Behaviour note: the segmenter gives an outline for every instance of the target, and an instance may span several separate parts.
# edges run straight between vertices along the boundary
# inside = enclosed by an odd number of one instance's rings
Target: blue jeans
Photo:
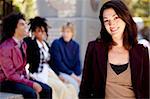
[[[25,99],[37,99],[37,95],[34,89],[24,84],[10,81],[5,81],[1,83],[0,84],[0,92],[8,92],[13,93],[22,94]],[[52,99],[52,89],[47,85],[37,81],[33,80],[35,82],[39,83],[41,85],[42,89],[42,91],[38,94],[40,95],[40,99]]]

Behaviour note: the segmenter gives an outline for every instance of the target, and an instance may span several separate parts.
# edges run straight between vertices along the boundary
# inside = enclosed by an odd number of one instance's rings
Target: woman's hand
[[[42,91],[42,89],[41,85],[35,82],[33,84],[33,88],[37,93],[38,91],[38,93]]]
[[[63,82],[65,83],[69,83],[70,82],[63,77],[64,76],[59,75],[59,79]]]
[[[79,87],[81,82],[81,81],[80,77],[77,76],[73,73],[72,75],[71,73],[71,77],[75,79],[78,83]]]

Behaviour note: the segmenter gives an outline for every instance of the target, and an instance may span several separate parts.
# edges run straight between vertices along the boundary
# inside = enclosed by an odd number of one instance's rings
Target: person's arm
[[[92,64],[93,58],[92,59],[93,54],[93,50],[94,44],[93,43],[89,43],[87,49],[84,62],[84,66],[82,78],[81,85],[80,86],[79,99],[84,99],[92,97],[90,96],[92,88],[91,83],[93,76]]]
[[[21,75],[17,73],[16,68],[15,66],[14,68],[13,57],[12,59],[13,56],[11,52],[11,49],[7,50],[3,48],[1,49],[0,50],[0,64],[3,71],[8,80],[16,82],[22,83],[31,87],[33,87],[33,82],[29,80],[24,78],[25,77],[21,77]]]
[[[142,76],[143,79],[142,80],[143,84],[142,82],[142,86],[144,93],[143,91],[144,97],[141,98],[145,98],[149,99],[150,98],[149,95],[149,74],[150,76],[149,69],[150,65],[149,60],[148,49],[146,48],[144,48],[143,62],[143,78]]]
[[[80,55],[79,45],[77,45],[76,53],[75,64],[74,68],[75,66],[74,71],[74,72],[78,77],[81,73],[81,68]]]
[[[57,66],[53,68],[55,68],[59,71],[64,72],[62,73],[66,73],[70,75],[74,72],[67,68],[67,66],[63,63],[62,59],[59,47],[59,42],[58,41],[54,41],[52,44],[51,49],[51,56],[54,66]]]

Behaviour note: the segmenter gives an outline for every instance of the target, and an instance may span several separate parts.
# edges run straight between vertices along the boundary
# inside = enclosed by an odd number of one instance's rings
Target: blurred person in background
[[[53,94],[52,95],[53,99],[77,99],[78,95],[73,85],[66,83],[62,82],[61,80],[53,70],[53,68],[51,68],[50,61],[51,56],[50,49],[51,49],[47,42],[46,43],[46,39],[48,35],[48,27],[49,27],[47,23],[46,24],[46,19],[38,16],[30,20],[29,25],[30,26],[29,29],[31,31],[32,37],[28,37],[24,39],[26,42],[28,46],[27,51],[27,57],[29,65],[29,71],[31,76],[35,79],[42,82],[47,84],[52,87]]]
[[[81,80],[80,76],[81,72],[81,68],[80,57],[79,58],[80,53],[79,49],[79,45],[75,40],[74,42],[73,37],[75,32],[74,25],[71,23],[69,22],[64,25],[63,25],[61,30],[62,34],[62,36],[58,39],[54,40],[51,46],[51,56],[52,66],[57,70],[57,74],[62,78],[64,82],[68,82],[72,84],[73,84],[77,91],[78,92],[79,92],[79,88]]]
[[[20,13],[12,13],[4,18],[2,24],[2,38],[0,46],[0,91],[3,92],[9,92],[13,93],[22,94],[25,99],[29,98],[33,99],[37,99],[37,94],[39,94],[40,98],[52,99],[52,89],[47,85],[35,80],[31,80],[31,78],[27,74],[25,70],[26,62],[26,50],[27,46],[25,42],[23,41],[23,37],[26,35],[27,31],[26,32],[27,26],[27,25],[23,15]]]

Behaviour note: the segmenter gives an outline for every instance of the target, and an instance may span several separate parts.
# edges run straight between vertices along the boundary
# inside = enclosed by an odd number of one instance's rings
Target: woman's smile
[[[111,34],[112,33],[117,32],[119,29],[119,27],[110,27]]]

